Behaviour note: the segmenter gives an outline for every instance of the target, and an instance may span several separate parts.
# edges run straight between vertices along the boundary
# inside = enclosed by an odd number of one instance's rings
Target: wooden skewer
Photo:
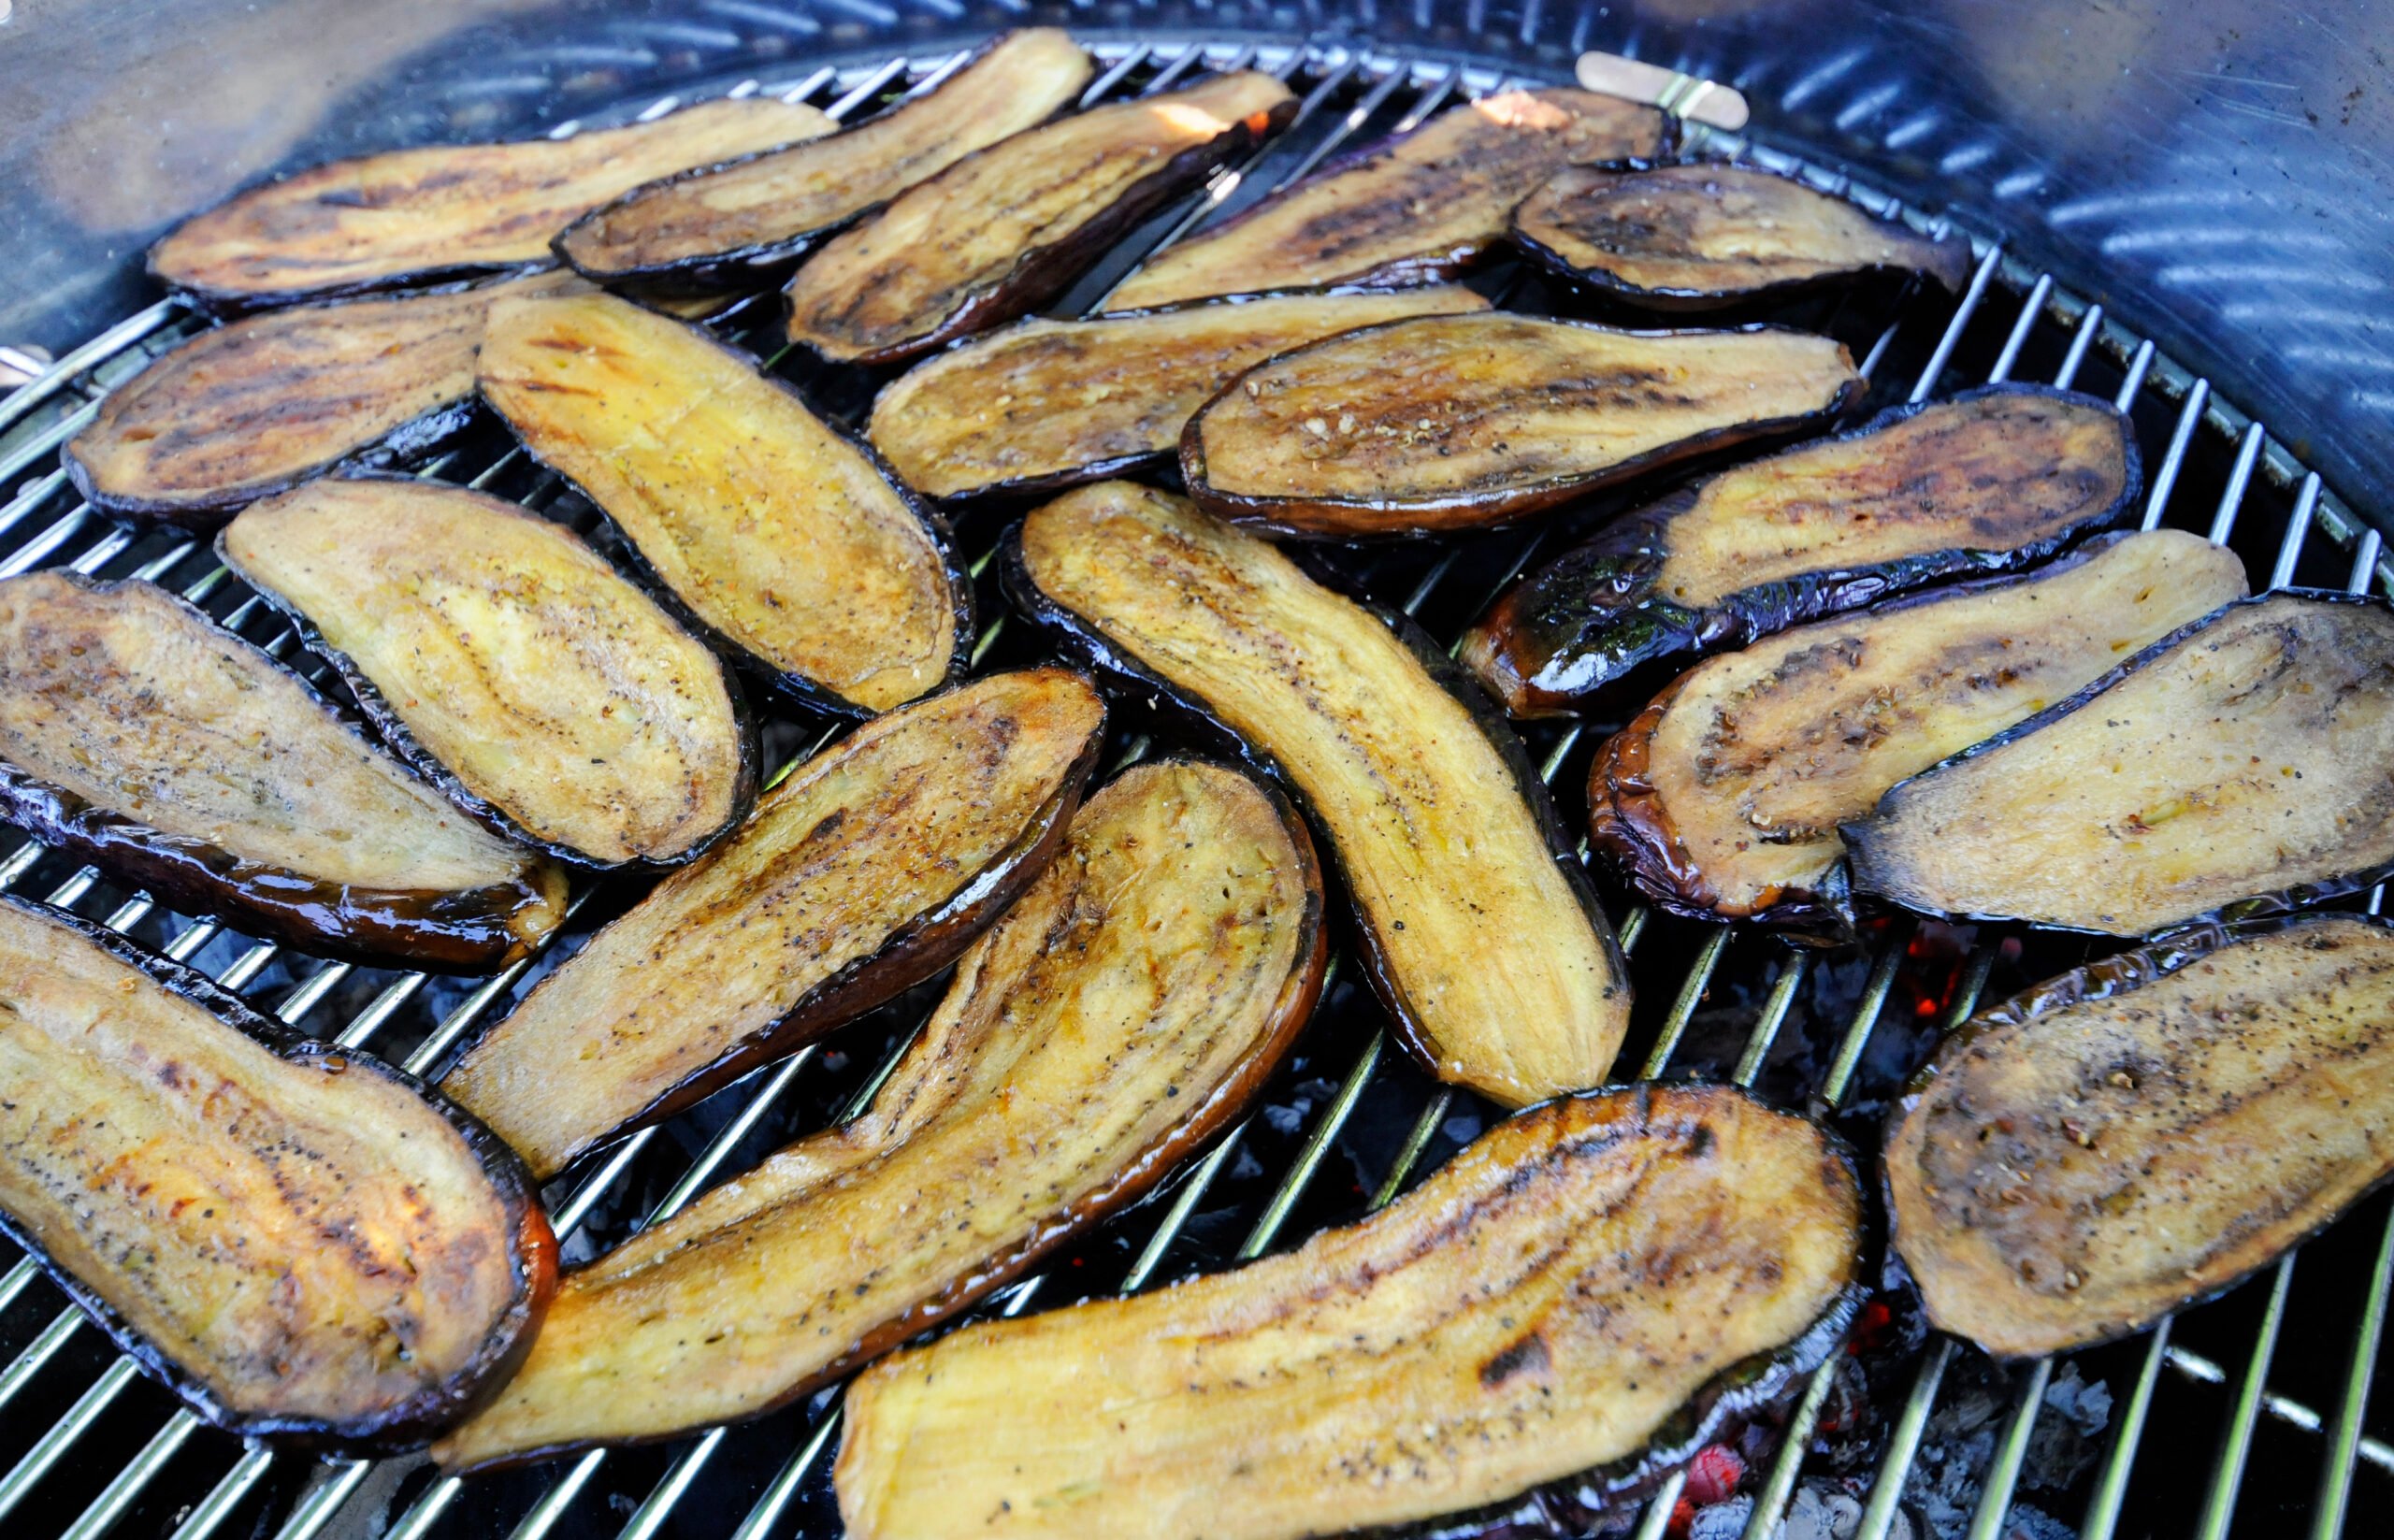
[[[1741,130],[1749,121],[1749,108],[1742,94],[1735,89],[1656,65],[1603,52],[1590,51],[1578,57],[1576,73],[1579,83],[1587,90],[1655,106],[1671,115],[1731,132]]]

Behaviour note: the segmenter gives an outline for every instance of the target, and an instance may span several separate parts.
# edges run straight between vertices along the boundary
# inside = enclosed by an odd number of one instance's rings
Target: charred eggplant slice
[[[574,218],[642,184],[683,169],[711,165],[827,134],[836,122],[813,108],[754,97],[702,103],[645,122],[556,139],[416,148],[333,162],[254,187],[184,223],[152,248],[148,261],[152,277],[217,307],[237,308],[324,297],[547,261],[551,240]]]
[[[2077,694],[1898,786],[1845,829],[1856,887],[1913,910],[2014,918],[2064,928],[2137,937],[2217,913],[2238,917],[2366,888],[2394,870],[2394,608],[2378,599],[2288,589],[2228,606],[2152,646]]]
[[[1508,728],[1430,640],[1400,619],[1363,608],[1315,583],[1269,543],[1208,518],[1185,500],[1118,481],[1074,491],[1034,511],[1002,548],[1004,580],[1019,606],[1135,700],[1169,702],[1220,740],[1275,770],[1302,798],[1327,837],[1355,908],[1368,973],[1407,1049],[1434,1074],[1514,1106],[1602,1081],[1625,1029],[1631,997],[1622,958],[1581,867],[1563,839],[1543,784]]]
[[[0,900],[0,1224],[122,1347],[204,1419],[244,1436],[279,1435],[317,1449],[365,1455],[417,1447],[488,1393],[527,1347],[556,1275],[554,1236],[519,1162],[484,1130],[406,1074],[353,1051],[303,1039],[206,979],[72,915],[15,898]]]
[[[2233,554],[2180,530],[2103,537],[2074,556],[2021,578],[1997,579],[1910,597],[1863,614],[1791,630],[1692,669],[1597,752],[1589,781],[1594,839],[1655,902],[1676,913],[1717,919],[1757,918],[1835,938],[1851,918],[1839,825],[1867,812],[1898,781],[2068,697],[2144,646],[2244,592],[2243,566]]]
[[[747,281],[796,257],[812,241],[974,151],[1039,124],[1074,103],[1094,72],[1090,58],[1060,29],[1035,28],[1006,34],[933,90],[851,128],[779,150],[666,178],[635,190],[576,221],[556,238],[556,253],[591,279],[610,283],[717,286]]]
[[[544,980],[444,1078],[441,1088],[499,1133],[544,1181],[601,1139],[672,1115],[758,1064],[790,1052],[942,970],[1040,873],[1060,841],[1100,744],[1104,711],[1095,689],[1077,673],[1041,669],[989,677],[879,718],[792,771],[730,839],[669,878]]]
[[[973,1303],[1061,1242],[1152,1187],[1185,1155],[1238,1115],[1276,1064],[1318,997],[1324,965],[1320,878],[1304,828],[1282,801],[1246,775],[1220,766],[1166,761],[1132,769],[1083,804],[1053,865],[961,959],[946,998],[859,1119],[799,1142],[566,1280],[525,1369],[489,1406],[435,1447],[451,1471],[520,1461],[591,1445],[660,1438],[773,1410]]]
[[[1191,240],[1178,244],[1120,285],[1105,301],[1108,310],[1145,309],[1208,296],[1357,284],[1383,287],[1443,281],[1469,268],[1503,244],[1512,208],[1564,166],[1654,154],[1668,138],[1667,120],[1652,108],[1572,88],[1504,93],[1444,112],[1419,129],[1338,161]]]
[[[937,687],[960,670],[972,639],[970,580],[948,555],[945,525],[896,484],[872,453],[817,417],[793,391],[697,329],[606,295],[581,295],[497,307],[480,356],[482,391],[536,456],[578,484],[607,515],[662,593],[715,640],[800,702],[850,714],[887,710]]]
[[[296,622],[306,644],[331,662],[384,740],[463,809],[557,856],[590,866],[671,865],[695,856],[737,822],[754,798],[755,733],[736,687],[714,655],[569,531],[483,494],[395,479],[322,481],[248,508],[218,538],[226,565]]]
[[[1103,107],[1020,134],[967,156],[820,248],[788,284],[790,338],[831,360],[876,365],[905,359],[1012,319],[1050,298],[1139,220],[1196,183],[1210,168],[1276,131],[1294,114],[1294,96],[1270,75],[1246,70],[1162,95]]]
[[[1858,398],[1863,384],[1844,346],[1827,338],[1771,326],[1723,332],[1630,332],[1587,324],[1490,311],[1406,320],[1347,333],[1271,358],[1231,381],[1188,423],[1179,446],[1183,478],[1200,504],[1219,516],[1294,536],[1344,539],[1409,536],[1499,525],[1705,452],[1793,434],[1829,421]]]
[[[1948,577],[2024,568],[2125,515],[2141,493],[2140,461],[2130,424],[2106,401],[2042,387],[2000,384],[1936,403],[1894,409],[1846,436],[1803,446],[1723,472],[1618,522],[1511,588],[1465,636],[1459,655],[1517,718],[1565,713],[1642,666],[1676,654],[1714,652]]]
[[[1858,1301],[1861,1200],[1853,1164],[1831,1134],[1726,1087],[1637,1087],[1556,1100],[1497,1125],[1412,1194],[1358,1224],[1320,1233],[1294,1252],[1148,1294],[974,1326],[878,1364],[851,1386],[835,1481],[847,1533],[858,1540],[924,1540],[959,1534],[1285,1540],[1338,1533],[1578,1536],[1831,1354]]]

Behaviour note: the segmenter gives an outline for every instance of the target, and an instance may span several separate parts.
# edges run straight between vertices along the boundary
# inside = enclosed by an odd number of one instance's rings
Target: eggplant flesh
[[[2000,384],[1935,403],[1894,409],[1852,432],[1723,472],[1616,523],[1510,589],[1466,635],[1459,655],[1516,717],[1565,714],[1642,665],[1677,654],[1712,652],[1955,575],[2021,568],[2127,514],[2141,491],[2140,460],[2130,424],[2106,401],[2042,387]]]
[[[1512,208],[1565,166],[1654,154],[1669,137],[1666,120],[1654,108],[1573,88],[1507,92],[1450,109],[1421,127],[1334,164],[1159,257],[1117,288],[1104,304],[1108,310],[1141,309],[1218,295],[1361,284],[1383,287],[1440,281],[1457,275],[1502,246]]]
[[[397,478],[320,482],[249,507],[218,538],[225,564],[297,623],[305,642],[333,664],[385,741],[465,810],[566,858],[592,866],[674,863],[696,855],[736,822],[754,796],[754,733],[735,688],[714,654],[570,533],[498,498]]]
[[[1190,188],[1209,168],[1275,132],[1293,115],[1296,102],[1284,84],[1269,75],[1243,70],[1160,96],[1103,107],[1029,131],[967,156],[821,247],[789,282],[789,338],[835,361],[877,365],[908,358],[1015,318],[1053,296],[1159,204]]]
[[[436,1458],[453,1472],[543,1457],[587,1445],[660,1438],[777,1408],[972,1303],[1058,1244],[1153,1187],[1185,1155],[1239,1114],[1276,1066],[1319,994],[1324,964],[1320,880],[1305,834],[1285,804],[1247,776],[1221,766],[1168,761],[1132,769],[1084,803],[1054,864],[963,957],[945,999],[860,1118],[797,1143],[566,1280],[525,1369],[489,1406],[435,1447]]]
[[[1181,470],[1191,494],[1212,513],[1293,536],[1341,539],[1409,536],[1500,525],[1695,454],[1796,432],[1844,411],[1863,389],[1846,348],[1828,338],[1774,327],[1723,332],[1642,333],[1492,311],[1402,321],[1336,336],[1266,361],[1230,382],[1189,422],[1181,441]]]
[[[360,1454],[416,1447],[501,1379],[527,1345],[555,1277],[555,1240],[521,1167],[489,1134],[406,1075],[353,1051],[302,1039],[204,978],[65,913],[7,897],[0,904],[0,1224],[123,1348],[205,1419],[241,1435],[281,1435],[309,1446]]]
[[[757,1065],[790,1052],[942,970],[1038,875],[1060,841],[1100,744],[1104,711],[1094,687],[1076,673],[1041,669],[989,677],[879,718],[792,771],[722,845],[673,874],[544,980],[441,1081],[443,1090],[504,1138],[544,1181],[602,1139],[678,1112]]]
[[[482,391],[534,455],[579,485],[608,516],[657,586],[704,630],[800,701],[850,714],[887,710],[937,687],[959,671],[972,637],[970,582],[950,563],[942,525],[898,485],[870,452],[816,416],[793,391],[697,329],[610,295],[589,294],[497,307],[481,356]]]
[[[906,1540],[959,1534],[1269,1540],[1352,1532],[1455,1534],[1576,1535],[1828,1357],[1859,1299],[1860,1191],[1853,1166],[1832,1135],[1727,1087],[1635,1087],[1554,1101],[1497,1125],[1415,1192],[1358,1224],[1320,1233],[1296,1251],[1149,1294],[975,1326],[880,1363],[850,1387],[835,1484],[848,1533],[859,1540]]]
[[[2232,554],[2180,530],[2104,537],[2072,557],[2030,574],[1921,595],[1864,614],[1792,630],[1692,669],[1597,752],[1590,776],[1594,844],[1623,865],[1639,887],[1666,909],[1709,919],[1759,918],[1837,936],[1850,920],[1839,825],[1868,812],[1896,783],[2067,698],[2149,643],[2244,592],[2243,566]]]
[[[1296,789],[1326,835],[1356,911],[1369,972],[1406,1046],[1432,1073],[1514,1107],[1601,1081],[1625,1030],[1630,993],[1621,956],[1578,861],[1562,842],[1543,784],[1501,721],[1474,710],[1472,690],[1434,646],[1314,582],[1269,543],[1205,517],[1182,499],[1119,482],[1073,491],[1031,514],[1004,551],[1005,579],[1020,605],[1136,698],[1166,698],[1275,769]]]
[[[2208,915],[2254,914],[2368,887],[2394,869],[2394,611],[2380,600],[2290,589],[2231,605],[2154,645],[2083,691],[1968,753],[1907,780],[1845,829],[1856,887],[1912,910],[2019,919],[2064,928],[2137,937]]]

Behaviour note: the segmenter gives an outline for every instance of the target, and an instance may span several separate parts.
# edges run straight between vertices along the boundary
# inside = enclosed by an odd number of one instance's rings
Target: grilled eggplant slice
[[[1200,504],[1219,516],[1294,536],[1340,539],[1410,536],[1499,525],[1708,451],[1789,435],[1824,423],[1858,399],[1863,384],[1845,348],[1831,339],[1770,326],[1722,332],[1648,333],[1491,311],[1415,319],[1349,332],[1278,355],[1232,381],[1186,425],[1179,449],[1184,480]]]
[[[238,308],[342,295],[547,261],[550,242],[570,221],[635,187],[677,171],[714,164],[829,133],[836,122],[814,108],[755,97],[702,103],[642,123],[555,139],[410,149],[333,162],[254,187],[182,223],[151,250],[149,265],[152,276],[217,308]]]
[[[205,978],[70,914],[10,897],[0,903],[0,1225],[117,1344],[203,1418],[241,1435],[280,1435],[311,1447],[360,1455],[415,1448],[499,1383],[526,1349],[555,1277],[555,1242],[520,1163],[484,1130],[406,1074],[353,1051],[303,1039]]]
[[[2118,660],[2244,592],[2243,566],[2233,554],[2180,530],[2103,537],[2072,557],[2024,577],[1986,581],[1896,601],[1871,612],[1795,629],[1692,669],[1599,750],[1591,768],[1593,838],[1656,903],[1676,913],[1717,919],[1757,918],[1835,940],[1853,917],[1839,826],[1873,807],[1891,785],[1955,751],[2021,722],[2109,671]]]
[[[535,455],[580,485],[613,522],[659,590],[701,630],[798,701],[850,715],[887,710],[938,687],[961,669],[972,641],[971,580],[949,557],[945,525],[894,482],[870,451],[818,418],[789,388],[697,329],[606,295],[581,295],[497,307],[481,356],[482,391]]]
[[[1092,60],[1060,29],[1037,28],[1007,33],[929,94],[842,132],[723,165],[675,175],[636,189],[577,220],[556,238],[555,252],[583,274],[611,284],[716,287],[752,282],[824,235],[973,152],[1043,122],[1073,103],[1092,77]]]
[[[962,1534],[1285,1540],[1340,1532],[1573,1536],[1685,1461],[1834,1351],[1859,1298],[1861,1201],[1855,1171],[1833,1135],[1726,1087],[1639,1087],[1557,1100],[1500,1123],[1414,1193],[1358,1224],[1320,1234],[1295,1252],[1147,1295],[975,1326],[879,1364],[851,1386],[835,1481],[847,1533],[858,1540],[921,1540]]]
[[[1714,652],[1947,577],[2024,568],[2125,515],[2141,493],[2140,461],[2131,425],[2106,401],[2039,386],[1996,385],[1940,402],[1894,409],[1851,433],[1723,472],[1616,523],[1510,589],[1465,636],[1459,655],[1517,718],[1567,713],[1641,666],[1679,654]]]
[[[713,654],[567,530],[483,495],[397,479],[323,481],[248,508],[218,538],[221,558],[296,623],[304,641],[331,663],[389,745],[468,813],[562,857],[590,866],[671,865],[696,856],[737,822],[754,798],[756,735],[735,684]]]
[[[1302,826],[1280,800],[1237,770],[1171,761],[1132,769],[1083,805],[1054,864],[961,960],[947,997],[858,1120],[801,1141],[566,1280],[525,1369],[489,1406],[435,1447],[452,1471],[521,1461],[596,1444],[656,1439],[780,1407],[973,1303],[1056,1245],[1150,1188],[1184,1156],[1238,1115],[1275,1067],[1318,996],[1324,965],[1320,876]]]
[[[2076,695],[1899,785],[1846,829],[1856,887],[1913,910],[2030,920],[2038,925],[2136,937],[2213,914],[2241,917],[2366,888],[2394,871],[2394,610],[2379,599],[2289,589],[2229,606],[2160,641]]]
[[[1667,142],[1667,120],[1653,108],[1568,88],[1507,93],[1450,109],[1416,130],[1338,161],[1194,239],[1177,245],[1121,284],[1105,302],[1109,310],[1144,309],[1207,296],[1354,284],[1386,287],[1443,281],[1463,272],[1503,245],[1512,208],[1563,166],[1654,154]]]
[[[144,581],[95,583],[74,574],[37,572],[0,582],[0,814],[41,839],[196,912],[231,914],[238,924],[300,948],[364,961],[399,959],[441,971],[491,971],[524,957],[561,922],[567,885],[559,868],[487,832],[364,739],[293,673],[184,601]]]
[[[1100,745],[1104,711],[1094,687],[1077,673],[1040,669],[995,676],[927,699],[871,723],[797,770],[767,797],[734,836],[665,882],[544,980],[442,1080],[442,1088],[503,1137],[544,1181],[604,1138],[673,1115],[758,1064],[789,1053],[946,967],[1045,868],[1063,834]]]
[[[1015,318],[1051,297],[1132,225],[1221,162],[1280,128],[1294,112],[1294,96],[1270,75],[1246,70],[1170,94],[1096,108],[982,149],[907,192],[813,254],[790,281],[788,336],[831,360],[877,365],[908,358]]]
[[[1182,499],[1118,481],[1077,490],[1034,511],[1002,548],[1004,580],[1017,605],[1134,699],[1171,703],[1219,740],[1276,772],[1298,792],[1327,836],[1355,908],[1367,971],[1406,1047],[1434,1074],[1514,1106],[1600,1082],[1612,1062],[1626,1024],[1631,997],[1622,958],[1581,867],[1564,840],[1544,786],[1510,731],[1433,642],[1400,618],[1370,611],[1318,584],[1269,543],[1209,519]]]
[[[1485,309],[1486,301],[1461,286],[1434,286],[1412,290],[1276,297],[1087,321],[1030,320],[924,362],[883,390],[874,404],[869,437],[909,484],[933,497],[1051,490],[1147,468],[1173,455],[1187,420],[1233,377],[1277,353],[1350,329],[1414,316]]]

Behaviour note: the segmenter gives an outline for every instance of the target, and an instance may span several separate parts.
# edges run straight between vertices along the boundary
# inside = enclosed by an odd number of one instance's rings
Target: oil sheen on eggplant
[[[1823,425],[1858,398],[1863,385],[1846,348],[1831,339],[1771,326],[1718,332],[1630,332],[1582,323],[1487,311],[1395,322],[1334,337],[1269,359],[1230,382],[1188,423],[1179,448],[1184,481],[1204,508],[1220,516],[1296,536],[1344,539],[1412,536],[1499,525],[1693,455]]]
[[[384,740],[460,806],[562,856],[589,865],[673,864],[697,854],[736,822],[754,797],[754,731],[735,685],[715,655],[568,530],[480,493],[397,479],[323,481],[249,507],[219,536],[218,552],[231,569],[299,624],[303,640],[334,665]]]
[[[1602,1081],[1625,1029],[1631,995],[1621,956],[1579,862],[1562,838],[1545,787],[1508,728],[1428,639],[1317,583],[1266,541],[1210,519],[1182,499],[1118,481],[1076,490],[1032,512],[1002,552],[1005,581],[1017,604],[1138,701],[1165,701],[1274,769],[1297,790],[1326,834],[1356,910],[1368,973],[1407,1049],[1434,1074],[1514,1107]]]
[[[1868,812],[1896,783],[2069,697],[2142,648],[2244,592],[2242,560],[2187,532],[2167,530],[2103,537],[2070,558],[2029,574],[1919,595],[1862,614],[1791,630],[1692,669],[1597,751],[1590,773],[1593,839],[1655,902],[1676,913],[1715,919],[1758,918],[1835,936],[1851,918],[1839,825]]]
[[[2209,914],[2258,913],[2366,888],[2394,870],[2394,610],[2381,600],[2288,589],[2227,607],[2006,733],[1903,783],[1847,829],[1856,887],[1913,910],[2026,919],[2035,924],[2126,936],[2142,936]]]
[[[87,1314],[202,1418],[244,1436],[281,1435],[315,1449],[360,1454],[415,1448],[485,1396],[525,1352],[555,1280],[555,1242],[520,1164],[484,1130],[405,1074],[352,1050],[305,1040],[199,975],[64,912],[0,898],[0,1227],[50,1272]]]
[[[834,1485],[853,1540],[930,1540],[966,1533],[1088,1540],[1290,1540],[1341,1532],[1577,1536],[1829,1356],[1859,1297],[1860,1189],[1843,1148],[1822,1129],[1725,1087],[1637,1087],[1556,1100],[1499,1123],[1413,1193],[1360,1223],[1319,1234],[1296,1251],[1149,1294],[973,1326],[874,1366],[851,1386]]]
[[[665,594],[701,626],[782,688],[808,703],[852,714],[887,710],[938,687],[960,669],[972,634],[969,579],[948,560],[944,526],[891,479],[871,452],[816,416],[791,389],[697,329],[611,295],[589,294],[497,307],[481,356],[481,388],[534,455],[578,484],[607,515]]]
[[[566,225],[593,208],[659,177],[819,137],[837,125],[816,108],[754,96],[700,103],[644,122],[550,139],[408,149],[333,162],[260,184],[185,222],[152,248],[148,262],[152,277],[211,304],[237,308],[350,293],[549,260],[551,241]]]
[[[1099,747],[1105,712],[1094,688],[1077,673],[1037,669],[989,676],[874,720],[791,772],[728,841],[663,883],[546,978],[442,1080],[442,1088],[510,1144],[543,1181],[603,1138],[677,1113],[757,1065],[787,1054],[942,970],[1038,875],[1060,842]]]
[[[905,359],[1017,317],[1049,299],[1162,202],[1190,189],[1212,167],[1277,130],[1295,111],[1295,98],[1272,76],[1243,70],[1161,95],[1102,107],[1019,134],[966,157],[825,244],[800,267],[788,285],[790,338],[834,361],[877,365]]]
[[[1510,588],[1465,635],[1459,656],[1517,718],[1567,713],[1641,666],[1676,655],[1742,646],[1795,624],[1854,609],[1943,578],[2021,569],[2123,517],[2141,493],[2140,461],[2130,425],[2107,401],[2038,386],[1997,384],[1939,402],[1893,409],[1847,435],[1806,445],[1721,473],[1619,521]]]
[[[1125,281],[1104,302],[1108,310],[1142,309],[1218,295],[1358,284],[1384,287],[1441,281],[1462,272],[1502,246],[1512,208],[1563,166],[1653,154],[1667,142],[1666,119],[1651,108],[1566,87],[1505,93],[1448,110],[1417,130],[1343,158],[1220,225],[1175,246]]]
[[[120,880],[307,951],[466,971],[491,971],[524,957],[561,922],[567,885],[558,867],[486,831],[367,740],[286,668],[168,592],[136,579],[102,584],[65,572],[36,572],[0,582],[0,814],[50,844],[93,860]]]
[[[1040,123],[1076,100],[1095,67],[1088,54],[1058,28],[1034,28],[1005,34],[926,95],[910,99],[856,126],[791,147],[671,177],[642,186],[577,220],[557,237],[555,252],[584,274],[605,282],[728,284],[749,281],[795,257],[808,243],[976,151]]]
[[[588,1445],[664,1438],[780,1407],[979,1300],[1060,1243],[1147,1190],[1249,1103],[1312,1009],[1325,968],[1320,877],[1304,828],[1284,802],[1244,773],[1220,766],[1170,760],[1132,769],[1083,804],[1053,865],[961,959],[946,997],[860,1118],[798,1142],[566,1280],[525,1368],[496,1400],[434,1450],[451,1471],[537,1459]]]

